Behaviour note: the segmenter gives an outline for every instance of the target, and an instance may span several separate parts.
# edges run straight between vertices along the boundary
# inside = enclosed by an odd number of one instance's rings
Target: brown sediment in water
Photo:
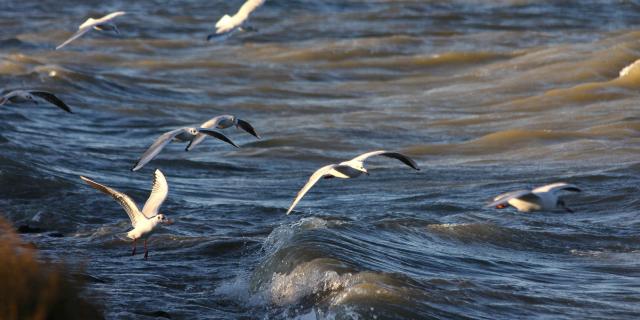
[[[75,280],[73,276],[63,264],[39,261],[37,251],[30,245],[22,241],[11,225],[0,217],[0,255],[2,259],[0,263],[0,319],[10,320],[25,319],[103,319],[101,308],[96,304],[81,296],[83,289],[81,283]]]

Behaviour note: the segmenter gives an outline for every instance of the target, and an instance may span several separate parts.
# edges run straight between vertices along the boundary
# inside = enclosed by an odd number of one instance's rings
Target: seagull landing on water
[[[250,27],[244,27],[243,29],[243,25],[248,19],[250,14],[265,2],[265,0],[248,0],[243,4],[235,15],[231,16],[226,14],[218,20],[215,26],[216,32],[207,36],[207,40],[210,40],[211,38],[223,35],[228,34],[236,30],[254,31],[254,29]]]
[[[76,39],[80,37],[92,29],[100,31],[112,31],[119,35],[119,30],[115,24],[111,22],[114,18],[126,14],[126,12],[118,11],[109,14],[103,17],[98,19],[90,18],[80,25],[77,32],[64,42],[56,47],[56,51],[60,49]]]
[[[495,197],[493,202],[487,205],[487,207],[494,207],[498,209],[506,208],[507,204],[513,206],[520,212],[541,211],[539,210],[550,211],[557,209],[562,209],[573,214],[574,211],[567,207],[564,200],[560,199],[559,193],[562,191],[582,192],[576,185],[560,182],[539,187],[532,190],[521,190],[509,192]]]
[[[140,169],[154,158],[158,154],[162,151],[163,148],[173,140],[177,141],[190,142],[187,146],[185,150],[188,151],[191,144],[199,134],[203,134],[215,137],[232,145],[237,148],[239,147],[236,144],[223,134],[211,129],[203,128],[184,127],[165,133],[155,140],[153,144],[147,149],[131,170],[132,171],[136,171]]]
[[[379,155],[399,160],[408,166],[416,170],[420,170],[415,162],[408,157],[400,153],[382,150],[365,153],[350,160],[342,162],[338,164],[332,164],[324,166],[313,173],[307,182],[299,192],[287,212],[289,214],[310,188],[322,178],[340,178],[344,179],[357,177],[364,173],[368,175],[368,171],[364,167],[364,161],[370,157]]]
[[[203,123],[200,127],[203,128],[210,129],[208,128],[225,129],[234,126],[239,129],[243,130],[257,138],[260,139],[260,137],[250,123],[236,117],[232,115],[220,115],[209,120]],[[202,142],[207,135],[199,132],[194,139],[189,144],[186,149],[188,151],[192,150],[195,146]]]
[[[53,94],[49,92],[44,91],[32,90],[14,90],[0,96],[0,106],[9,103],[17,103],[30,102],[38,104],[38,99],[42,99],[50,103],[67,112],[72,113],[69,107],[61,100]]]
[[[144,241],[144,260],[148,258],[147,240],[156,230],[162,224],[172,224],[172,222],[159,212],[159,209],[166,198],[168,194],[168,185],[165,177],[160,170],[155,170],[151,193],[141,212],[134,201],[125,194],[116,190],[95,182],[81,175],[80,178],[92,187],[114,198],[124,209],[130,218],[133,229],[127,233],[127,237],[133,240],[133,244],[132,255],[135,255],[136,249],[136,241],[142,238]]]

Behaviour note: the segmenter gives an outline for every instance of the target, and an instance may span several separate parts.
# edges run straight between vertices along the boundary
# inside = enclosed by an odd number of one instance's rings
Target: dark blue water
[[[75,111],[69,115],[47,104],[2,106],[0,110],[0,213],[15,224],[42,227],[46,232],[23,235],[47,257],[80,266],[90,278],[87,295],[104,304],[108,319],[145,319],[167,314],[173,319],[429,319],[605,319],[640,318],[640,254],[638,186],[640,182],[639,71],[618,79],[618,71],[640,57],[640,7],[631,1],[541,3],[525,1],[478,2],[474,1],[267,1],[250,19],[259,32],[235,34],[223,42],[204,42],[219,17],[235,11],[243,1],[46,1],[0,2],[0,86],[6,89],[35,88],[53,91]],[[125,236],[131,225],[118,203],[81,182],[80,174],[129,194],[141,206],[147,198],[155,168],[164,171],[171,190],[161,212],[177,222],[151,237],[149,261],[130,255],[130,245]],[[178,127],[196,125],[219,114],[234,114],[252,123],[264,139],[258,140],[232,127],[223,132],[241,146],[239,150],[210,138],[187,154],[182,144],[172,144],[138,173],[128,170],[158,135]],[[498,193],[567,180],[585,191],[564,199],[576,213],[546,212],[526,214],[483,207]],[[301,201],[292,216],[284,214],[299,189],[316,169],[376,149],[398,150],[414,158],[423,169],[417,173],[394,159],[373,158],[367,163],[371,175],[349,180],[321,180]],[[83,20],[118,10],[130,12],[117,20],[121,36],[91,32],[58,52],[52,49],[71,35]]]

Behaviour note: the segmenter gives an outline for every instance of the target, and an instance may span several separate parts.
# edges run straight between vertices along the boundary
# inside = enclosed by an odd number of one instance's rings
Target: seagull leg
[[[148,256],[147,241],[145,238],[144,243],[144,249],[145,251],[144,255],[144,259],[147,260]]]
[[[133,247],[131,255],[133,255],[131,256],[135,255],[136,251],[136,240],[138,239],[134,239],[133,242]]]

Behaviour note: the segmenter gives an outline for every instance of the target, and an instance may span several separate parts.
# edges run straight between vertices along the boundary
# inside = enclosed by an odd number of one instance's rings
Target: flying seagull
[[[364,161],[373,156],[383,156],[399,160],[408,166],[416,170],[420,170],[415,162],[408,157],[400,153],[382,150],[378,150],[362,154],[350,160],[342,162],[338,164],[333,164],[327,165],[315,171],[297,195],[287,212],[288,215],[308,191],[315,184],[322,178],[340,178],[344,179],[351,178],[355,178],[359,176],[363,173],[369,175],[368,171],[364,167]]]
[[[232,115],[220,115],[209,120],[203,123],[200,127],[203,128],[208,128],[225,129],[235,125],[239,129],[243,130],[259,139],[260,137],[250,123],[236,117]],[[202,142],[206,136],[206,134],[199,133],[189,144],[186,149],[188,151],[192,150],[195,146]]]
[[[109,14],[103,17],[98,19],[90,18],[80,25],[77,32],[64,42],[56,47],[56,51],[60,49],[76,39],[80,37],[92,29],[100,31],[112,31],[119,35],[119,30],[115,24],[111,22],[114,18],[126,14],[126,12],[118,11]]]
[[[32,102],[38,105],[38,99],[43,99],[50,103],[67,112],[72,113],[69,107],[61,100],[53,94],[49,92],[36,90],[14,90],[0,96],[0,106],[1,106],[7,103],[13,103]]]
[[[154,142],[144,153],[131,170],[132,171],[137,171],[150,161],[158,154],[159,154],[164,147],[173,140],[188,142],[191,142],[187,146],[185,150],[188,151],[191,144],[199,133],[215,137],[232,145],[237,148],[239,147],[236,144],[223,134],[211,129],[203,128],[184,127],[167,132],[158,137]]]
[[[487,207],[494,207],[498,209],[502,209],[510,205],[514,207],[521,212],[526,212],[543,210],[548,211],[558,209],[563,209],[568,212],[573,213],[574,211],[567,207],[564,200],[560,199],[560,191],[582,192],[576,185],[559,182],[539,187],[532,190],[518,190],[502,194],[494,198],[493,202],[487,205]]]
[[[243,24],[248,20],[250,14],[265,2],[265,0],[247,0],[240,8],[236,14],[232,16],[226,14],[221,18],[217,22],[215,26],[216,32],[207,36],[207,41],[214,37],[229,33],[238,29],[242,29]],[[251,30],[251,28],[245,28],[245,30]]]
[[[160,224],[172,224],[173,222],[160,213],[159,209],[166,198],[168,194],[168,185],[165,177],[159,169],[155,171],[150,195],[141,212],[135,202],[127,195],[111,188],[93,181],[81,175],[80,178],[92,187],[114,198],[124,209],[130,218],[133,229],[127,233],[127,237],[133,240],[133,246],[132,255],[135,255],[136,249],[136,241],[141,238],[144,240],[144,259],[148,259],[147,239],[156,231]]]

